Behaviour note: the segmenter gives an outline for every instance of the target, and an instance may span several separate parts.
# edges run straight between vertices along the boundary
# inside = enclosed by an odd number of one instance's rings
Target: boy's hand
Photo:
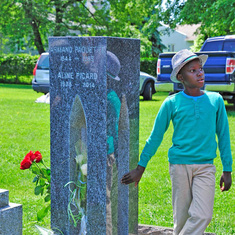
[[[220,179],[220,188],[222,192],[224,191],[228,191],[230,188],[232,183],[231,172],[226,172],[224,171]]]
[[[129,184],[135,182],[135,186],[136,188],[141,178],[143,173],[144,173],[145,167],[139,166],[138,164],[137,168],[124,175],[121,180],[121,183],[124,184]]]

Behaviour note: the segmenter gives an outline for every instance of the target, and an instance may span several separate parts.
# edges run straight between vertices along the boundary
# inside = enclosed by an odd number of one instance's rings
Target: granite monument
[[[135,167],[138,161],[139,125],[139,75],[140,41],[136,39],[131,39],[107,37],[49,37],[49,44],[51,132],[51,226],[54,231],[62,231],[64,235],[71,235],[80,234],[95,235],[116,234],[121,235],[138,234],[138,191],[133,185],[127,186],[120,183],[121,177],[131,169]]]

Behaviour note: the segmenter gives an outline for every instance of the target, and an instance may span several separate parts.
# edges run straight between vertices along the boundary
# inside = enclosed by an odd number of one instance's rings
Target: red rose
[[[42,160],[42,156],[40,152],[38,151],[37,150],[34,154],[35,160],[36,158],[36,163],[38,163]]]
[[[23,170],[28,169],[31,167],[32,163],[32,162],[29,155],[27,154],[23,160],[20,165],[21,165],[20,168],[21,169]]]
[[[27,153],[25,157],[29,157],[32,163],[35,159],[35,157],[33,151],[29,151],[31,152]]]

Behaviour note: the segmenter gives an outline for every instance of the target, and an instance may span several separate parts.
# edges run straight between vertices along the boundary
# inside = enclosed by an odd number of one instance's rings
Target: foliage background
[[[1,0],[0,5],[0,53],[18,53],[23,52],[35,53],[35,49],[40,54],[48,49],[48,36],[74,36],[78,35],[89,36],[106,36],[136,38],[141,39],[141,57],[157,57],[164,47],[163,42],[161,42],[158,26],[163,23],[168,24],[172,30],[179,24],[199,24],[201,25],[197,33],[198,38],[194,47],[197,51],[207,37],[235,34],[235,0],[210,0],[206,1],[202,0],[177,0],[173,1],[169,0],[150,0],[146,1],[138,0],[102,0],[98,1],[78,0]]]
[[[235,10],[234,12],[235,4],[235,0],[206,0],[208,1],[200,0],[177,0],[173,1],[169,0],[166,0],[166,4],[165,9],[162,13],[162,18],[164,23],[169,25],[172,29],[178,24],[201,24],[198,30],[197,35],[198,37],[193,48],[192,47],[193,51],[199,51],[204,41],[209,37],[221,36],[226,35],[235,35]]]
[[[48,48],[48,36],[64,36],[68,35],[73,36],[77,35],[90,36],[107,36],[120,37],[137,38],[141,39],[141,52],[143,56],[156,56],[163,48],[159,35],[156,31],[160,21],[161,0],[135,1],[125,0],[118,1],[114,0],[104,1],[68,0],[2,0],[0,3],[0,34],[2,38],[2,51],[5,46],[9,47],[11,52],[17,53],[22,50],[30,50],[37,49],[39,55]]]
[[[206,1],[202,0],[177,0],[173,1],[169,0],[150,0],[146,1],[138,0],[134,1],[130,0],[102,0],[98,1],[76,0],[2,0],[0,3],[0,55],[4,53],[18,53],[40,54],[48,49],[48,36],[106,36],[136,38],[141,39],[141,69],[155,76],[155,60],[165,47],[160,38],[158,27],[163,23],[168,24],[172,30],[179,24],[200,24],[194,46],[190,49],[197,52],[207,37],[235,34],[235,0],[226,1],[222,0],[210,0]],[[8,64],[1,69],[0,76],[2,82],[7,82],[6,75],[10,76],[12,72],[7,70],[14,70],[14,64],[11,69]],[[19,70],[8,82],[25,82],[25,79],[20,79],[22,65]],[[152,59],[154,63],[148,62]],[[23,59],[22,55],[18,55]]]

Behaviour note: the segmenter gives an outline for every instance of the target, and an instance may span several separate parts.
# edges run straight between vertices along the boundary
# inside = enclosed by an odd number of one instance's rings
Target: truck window
[[[210,42],[207,42],[203,48],[202,51],[222,51],[223,41],[214,41]]]
[[[235,52],[235,41],[226,41],[224,44],[224,51],[231,51]]]

